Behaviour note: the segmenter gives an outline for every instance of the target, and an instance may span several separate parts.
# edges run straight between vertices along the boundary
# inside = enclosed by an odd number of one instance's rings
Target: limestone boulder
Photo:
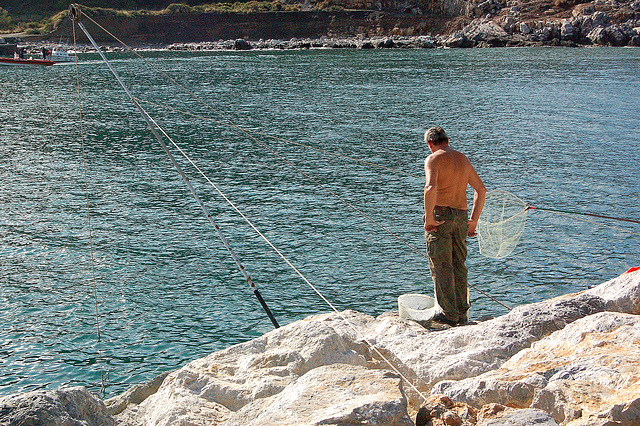
[[[233,412],[224,406],[204,397],[185,386],[173,386],[164,388],[155,398],[148,398],[154,400],[154,404],[145,403],[138,405],[131,405],[116,417],[119,425],[134,426],[172,426],[176,425],[205,426],[222,424]]]
[[[130,388],[122,394],[116,396],[106,400],[105,403],[110,414],[115,415],[119,414],[131,405],[138,405],[151,395],[157,392],[158,389],[168,374],[168,371],[157,376],[149,382],[141,384],[135,385]]]
[[[455,402],[446,396],[442,395],[433,395],[428,397],[424,404],[417,412],[415,426],[433,426],[441,424],[472,425],[476,425],[478,418],[478,410],[467,404]]]
[[[402,374],[421,392],[429,393],[434,384],[442,380],[461,380],[468,377],[473,377],[498,368],[516,353],[576,320],[604,310],[605,301],[598,296],[583,293],[577,295],[567,296],[518,307],[502,317],[472,325],[436,332],[409,327],[396,317],[382,317],[377,320],[368,340],[387,358],[393,361]]]
[[[479,376],[458,381],[444,381],[437,384],[432,391],[444,394],[455,400],[477,406],[481,406],[493,402],[523,408],[535,408],[551,414],[558,423],[599,425],[612,424],[640,424],[640,316],[613,312],[603,312],[583,318],[554,333],[520,352],[498,369]]]
[[[323,425],[332,424],[336,425],[355,424],[399,426],[412,426],[413,422],[407,412],[407,401],[402,388],[402,382],[399,376],[390,372],[343,364],[335,364],[316,368],[309,372],[288,386],[279,394],[248,404],[228,419],[224,424],[253,426],[272,425]]]
[[[427,398],[425,404],[421,407],[416,416],[415,426],[534,426],[557,426],[558,424],[549,414],[537,409],[517,409],[494,403],[488,404],[479,409],[461,402],[455,402],[443,394],[435,394]]]
[[[585,291],[586,294],[600,298],[605,302],[605,310],[631,314],[640,315],[640,270],[627,273]]]
[[[248,342],[236,345],[192,362],[168,375],[156,393],[137,406],[130,407],[119,416],[148,425],[169,425],[173,419],[180,418],[192,407],[200,407],[206,411],[205,415],[219,423],[249,403],[276,395],[310,371],[319,367],[335,364],[346,364],[354,366],[371,367],[380,363],[372,360],[365,342],[358,341],[349,333],[342,333],[333,323],[344,321],[342,317],[331,315],[318,315],[280,328]],[[372,317],[352,312],[345,312],[343,317],[359,328],[366,328],[368,323],[374,321]]]
[[[606,322],[624,325],[634,315],[608,314],[609,321],[594,315],[608,310],[624,313],[640,313],[640,272],[624,275],[590,290],[515,308],[504,316],[477,324],[440,331],[427,330],[414,322],[400,319],[397,314],[386,314],[376,318],[353,311],[316,315],[272,331],[258,338],[209,355],[169,374],[155,393],[137,405],[131,405],[117,418],[129,424],[159,425],[182,424],[244,424],[263,414],[263,419],[275,419],[284,412],[290,419],[307,419],[298,424],[327,421],[334,418],[352,419],[368,406],[376,413],[382,405],[394,413],[405,405],[400,394],[406,398],[407,410],[413,417],[437,383],[446,380],[449,385],[439,384],[436,390],[464,403],[466,393],[456,384],[500,368],[515,355],[579,320],[576,326],[567,328],[565,337],[577,340],[585,325],[595,318],[602,329],[607,331]],[[534,409],[550,401],[560,402],[564,395],[555,396],[549,374],[538,373],[510,379],[515,384],[504,391],[499,376],[484,382],[495,381],[495,402],[502,402],[508,392],[522,407]],[[362,386],[355,377],[361,375],[386,383],[382,388],[372,387],[370,393],[381,396],[371,402],[353,390],[346,396],[330,385],[332,380],[345,382],[344,376],[354,377],[354,387]],[[335,392],[346,402],[342,411],[320,413],[311,408],[312,403],[321,406]],[[546,389],[551,393],[533,404],[535,389]],[[572,403],[562,410],[564,418],[572,417]],[[398,380],[395,375],[402,377],[402,389],[387,384]],[[618,411],[628,413],[634,409],[633,403],[630,408],[618,407]],[[369,420],[385,418],[369,412]],[[393,414],[392,418],[400,424],[406,420]],[[577,377],[580,371],[572,369],[567,372]],[[386,378],[377,376],[388,372],[395,374]],[[485,401],[474,401],[479,408]],[[562,340],[555,337],[551,341],[558,343]],[[507,367],[520,361],[515,358]],[[611,367],[603,361],[604,370]],[[321,397],[311,398],[315,391]]]
[[[72,387],[63,389],[49,390],[41,390],[12,395],[0,398],[0,425],[7,426],[47,425],[66,426],[116,426],[116,421],[109,413],[104,403],[98,398],[93,395],[84,387]]]
[[[549,414],[537,409],[516,409],[495,403],[491,403],[482,407],[478,414],[478,419],[477,426],[556,426],[559,424]]]
[[[473,47],[474,44],[474,40],[469,40],[463,31],[459,31],[450,35],[441,37],[438,43],[443,46],[451,48],[466,48]]]
[[[503,28],[496,23],[492,21],[474,20],[472,23],[464,28],[463,32],[467,39],[475,41],[484,41],[492,39],[506,39],[510,36]]]

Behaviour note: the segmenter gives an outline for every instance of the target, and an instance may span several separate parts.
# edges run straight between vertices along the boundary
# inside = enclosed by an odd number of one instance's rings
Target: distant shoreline
[[[627,0],[612,5],[595,0],[589,3],[537,9],[532,6],[508,6],[474,10],[462,15],[449,11],[438,13],[434,10],[400,14],[375,10],[303,11],[290,11],[247,13],[215,13],[152,15],[97,15],[95,24],[90,18],[83,21],[87,29],[99,45],[114,46],[118,39],[138,49],[154,48],[172,50],[231,50],[341,48],[369,49],[382,48],[438,48],[561,46],[569,47],[588,46],[640,46],[640,5]],[[43,35],[21,36],[30,41],[66,41],[68,45],[76,35],[78,42],[89,44],[84,34],[73,31],[71,19],[63,19],[53,32]]]
[[[275,51],[298,50],[328,50],[335,49],[358,50],[393,49],[482,48],[495,47],[607,47],[602,45],[581,44],[568,40],[535,41],[523,39],[512,39],[481,43],[474,45],[463,45],[455,35],[441,35],[437,36],[413,36],[361,37],[323,37],[312,39],[308,38],[284,40],[247,40],[243,39],[195,42],[161,43],[139,43],[129,44],[125,47],[119,44],[100,44],[103,52],[146,51],[172,51],[191,52],[224,51]],[[83,54],[97,52],[93,46],[84,43],[75,47],[71,44],[44,40],[30,41],[26,40],[18,45],[28,46],[27,55],[38,55],[44,46],[59,46],[66,50]]]

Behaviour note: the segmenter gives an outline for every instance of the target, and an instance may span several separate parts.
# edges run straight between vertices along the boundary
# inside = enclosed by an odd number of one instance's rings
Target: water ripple
[[[120,53],[114,64],[136,96],[155,103],[220,118],[263,133],[388,167],[417,177],[355,163],[284,141],[260,137],[280,158],[232,128],[149,105],[150,112],[220,188],[335,306],[376,315],[396,308],[397,295],[413,292],[432,293],[426,261],[337,200],[332,191],[415,247],[424,250],[421,220],[425,129],[438,123],[447,129],[453,145],[467,153],[490,189],[507,189],[534,206],[637,218],[640,195],[637,173],[640,139],[638,49],[589,49],[527,49],[169,53],[150,53],[161,67],[208,103],[210,109],[198,104],[129,56]],[[79,383],[97,391],[105,379],[107,396],[218,349],[259,336],[273,328],[238,271],[141,118],[99,61],[89,61],[80,66],[88,193],[85,186],[73,67],[0,70],[1,123],[0,144],[0,315],[4,326],[0,336],[0,394]],[[497,260],[480,257],[475,239],[470,240],[469,277],[476,287],[513,306],[588,288],[637,265],[640,227],[595,220],[590,223],[540,210],[529,213],[523,239],[509,258]],[[182,159],[195,186],[282,325],[330,308],[306,286]],[[472,290],[472,317],[503,314],[505,309]],[[88,202],[91,214],[93,254],[89,251]],[[291,164],[314,179],[300,175]]]

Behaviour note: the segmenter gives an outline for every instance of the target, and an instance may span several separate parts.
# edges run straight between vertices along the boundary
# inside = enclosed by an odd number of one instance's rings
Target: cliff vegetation
[[[99,0],[83,2],[83,12],[103,25],[123,40],[135,44],[199,43],[243,39],[250,41],[331,38],[414,37],[431,36],[435,42],[418,43],[423,46],[470,47],[528,45],[590,45],[640,46],[640,0],[339,0],[258,0],[227,2],[202,2],[187,0],[182,3],[156,2],[145,0],[121,0],[113,2],[114,8],[99,7]],[[67,10],[69,0],[48,4],[35,0],[21,2],[10,0],[0,10],[0,32],[17,33],[43,40],[71,40],[72,30]],[[105,38],[96,41],[106,43],[113,41]]]

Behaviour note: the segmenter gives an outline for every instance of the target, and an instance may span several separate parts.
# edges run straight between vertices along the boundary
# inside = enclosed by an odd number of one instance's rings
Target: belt
[[[459,209],[453,208],[449,206],[440,206],[436,205],[434,208],[434,211],[456,212],[462,212],[467,213],[467,210],[465,209]]]

